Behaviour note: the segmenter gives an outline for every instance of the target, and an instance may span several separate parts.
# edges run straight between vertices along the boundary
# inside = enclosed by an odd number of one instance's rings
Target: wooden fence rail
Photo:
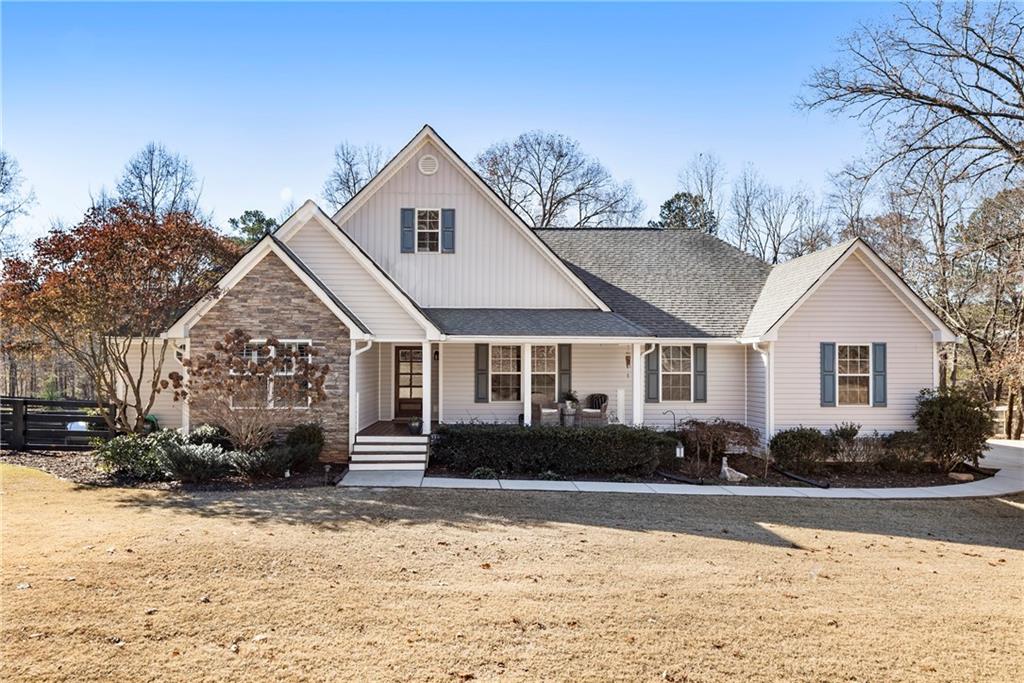
[[[89,450],[93,440],[97,438],[106,440],[112,436],[102,415],[97,414],[96,402],[71,400],[51,400],[17,397],[0,397],[0,447],[12,450],[45,449],[54,450]]]

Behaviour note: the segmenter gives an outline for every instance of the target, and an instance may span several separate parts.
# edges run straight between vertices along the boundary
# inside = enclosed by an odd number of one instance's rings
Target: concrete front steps
[[[429,436],[392,436],[373,436],[357,435],[351,454],[349,466],[350,471],[371,471],[398,470],[422,472],[426,470],[428,444]]]

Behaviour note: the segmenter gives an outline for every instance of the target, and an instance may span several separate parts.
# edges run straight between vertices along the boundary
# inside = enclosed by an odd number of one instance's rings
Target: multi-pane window
[[[541,394],[553,401],[557,401],[556,391],[557,381],[557,345],[533,345],[531,353],[531,393],[536,394]]]
[[[661,401],[690,401],[692,397],[692,347],[688,345],[666,345],[661,348]]]
[[[304,357],[309,361],[311,344],[308,340],[281,340],[277,347],[269,346],[262,340],[250,340],[238,354],[247,365],[240,373],[232,370],[233,375],[241,374],[246,378],[240,381],[241,385],[232,398],[232,408],[259,407],[266,405],[270,407],[305,407],[309,405],[309,397],[304,386],[292,387],[296,357]],[[270,377],[260,373],[253,375],[248,367],[249,363],[265,364],[267,359],[282,356],[282,366],[273,370]]]
[[[870,355],[870,345],[864,345],[837,345],[837,379],[838,389],[837,393],[839,405],[870,405],[871,362]]]
[[[418,252],[438,252],[440,243],[440,211],[436,209],[417,209],[416,216],[416,240]]]
[[[522,371],[521,348],[517,345],[492,345],[490,349],[490,392],[492,401],[521,401],[521,375]]]

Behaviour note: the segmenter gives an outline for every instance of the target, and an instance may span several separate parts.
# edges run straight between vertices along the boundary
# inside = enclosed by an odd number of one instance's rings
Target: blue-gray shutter
[[[488,344],[475,344],[475,402],[480,403],[485,403],[489,402],[489,349]]]
[[[655,345],[653,350],[646,357],[646,391],[645,398],[647,403],[660,402],[659,374],[660,358],[660,345]]]
[[[454,253],[455,249],[455,209],[442,209],[441,216],[441,249],[442,253]]]
[[[822,407],[834,407],[836,403],[836,370],[835,363],[836,359],[835,348],[835,343],[829,342],[822,342],[820,345],[820,403]]]
[[[401,253],[413,253],[415,250],[415,211],[411,208],[401,208]]]
[[[707,402],[707,344],[694,344],[693,349],[693,401],[703,403]]]
[[[557,400],[561,401],[564,394],[572,390],[571,374],[572,356],[572,348],[571,344],[559,344],[557,349],[558,357],[558,379]]]
[[[885,343],[872,343],[872,377],[873,405],[877,407],[884,407],[888,404],[886,395],[887,389],[886,370],[887,356]]]

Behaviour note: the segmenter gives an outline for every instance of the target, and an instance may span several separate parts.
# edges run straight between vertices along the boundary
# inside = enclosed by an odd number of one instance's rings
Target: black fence
[[[89,450],[94,439],[109,439],[111,435],[104,418],[99,412],[95,402],[71,400],[51,400],[10,397],[0,397],[0,443],[4,449],[17,450],[41,449],[46,450]]]

